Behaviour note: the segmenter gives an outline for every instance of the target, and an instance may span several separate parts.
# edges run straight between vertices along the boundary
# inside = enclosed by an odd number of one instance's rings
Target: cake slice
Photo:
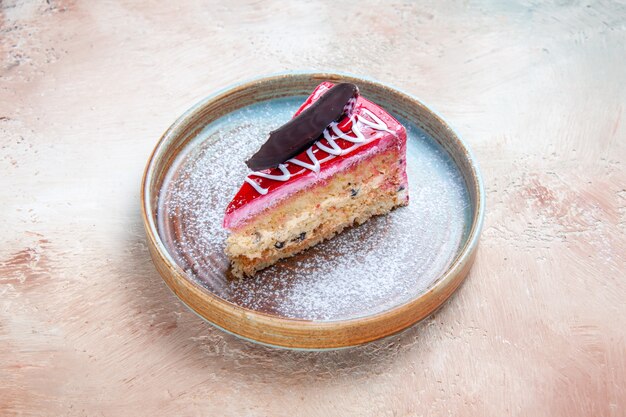
[[[326,126],[307,148],[294,156],[269,155],[282,163],[270,168],[250,173],[226,210],[223,226],[231,232],[226,241],[226,253],[231,261],[233,274],[238,277],[251,276],[256,272],[332,237],[347,227],[360,224],[375,215],[385,214],[394,208],[408,204],[408,192],[406,170],[406,130],[400,123],[379,106],[359,95],[355,86],[357,92],[346,105],[346,111],[335,121]],[[315,103],[326,94],[340,89],[327,81],[318,86],[298,110],[292,120],[284,126],[297,124],[306,129],[313,119],[320,120]],[[294,148],[288,135],[278,138],[270,138],[257,154],[275,152],[284,142],[284,148]],[[248,166],[263,166],[273,163],[266,158],[262,164],[258,159]]]

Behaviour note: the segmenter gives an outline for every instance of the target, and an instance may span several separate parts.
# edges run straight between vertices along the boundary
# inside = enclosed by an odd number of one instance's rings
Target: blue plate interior
[[[306,96],[293,96],[260,102],[234,111],[209,124],[187,144],[172,165],[161,188],[157,216],[159,233],[174,260],[185,270],[189,277],[219,297],[245,308],[284,318],[323,321],[355,319],[385,311],[417,297],[432,285],[450,266],[467,240],[473,214],[468,191],[462,173],[446,151],[412,121],[398,117],[408,130],[407,163],[410,197],[410,206],[397,209],[388,215],[375,218],[301,254],[281,262],[249,279],[235,280],[228,274],[228,261],[223,251],[227,234],[221,225],[225,208],[240,186],[248,170],[243,162],[260,146],[269,132],[289,120]]]

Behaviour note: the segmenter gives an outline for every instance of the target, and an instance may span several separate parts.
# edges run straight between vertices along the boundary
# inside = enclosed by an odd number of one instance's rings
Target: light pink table
[[[626,410],[626,6],[610,2],[563,1],[540,5],[535,2],[395,2],[383,7],[380,2],[282,1],[42,1],[3,0],[0,9],[0,415],[100,416],[168,415],[315,416],[625,416]],[[369,76],[405,89],[440,111],[472,147],[480,162],[488,192],[486,225],[474,270],[456,295],[435,315],[400,335],[356,349],[315,353],[278,351],[244,342],[214,329],[187,310],[167,289],[149,259],[139,212],[139,184],[144,165],[159,136],[178,115],[209,92],[252,76],[294,69],[331,69]]]

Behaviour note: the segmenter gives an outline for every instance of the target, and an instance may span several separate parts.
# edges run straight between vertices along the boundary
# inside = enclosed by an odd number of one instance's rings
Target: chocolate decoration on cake
[[[267,140],[261,147],[245,164],[252,170],[257,171],[275,167],[305,150],[315,142],[329,125],[345,115],[350,116],[353,110],[359,94],[358,86],[350,83],[340,83],[332,87],[307,109],[279,128],[271,132]]]

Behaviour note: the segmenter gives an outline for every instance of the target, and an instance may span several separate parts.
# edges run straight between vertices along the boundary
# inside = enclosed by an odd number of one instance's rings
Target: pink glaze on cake
[[[313,184],[322,182],[336,173],[347,169],[352,165],[395,146],[405,155],[406,139],[406,130],[399,122],[380,107],[359,95],[355,110],[351,117],[346,116],[326,129],[322,138],[308,149],[278,167],[249,174],[241,188],[227,207],[223,225],[227,229],[235,229],[248,219],[258,214],[287,197]],[[329,81],[319,85],[296,112],[294,117],[311,105],[333,86]],[[405,173],[403,184],[406,188],[407,182]],[[405,160],[401,171],[405,172]]]

